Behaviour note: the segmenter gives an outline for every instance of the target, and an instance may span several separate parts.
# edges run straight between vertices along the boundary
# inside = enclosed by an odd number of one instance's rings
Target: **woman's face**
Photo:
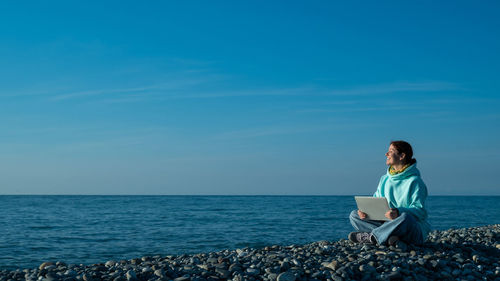
[[[386,164],[389,166],[398,165],[402,164],[402,160],[404,159],[404,155],[403,154],[399,154],[396,149],[392,144],[389,148],[385,155],[386,157]]]

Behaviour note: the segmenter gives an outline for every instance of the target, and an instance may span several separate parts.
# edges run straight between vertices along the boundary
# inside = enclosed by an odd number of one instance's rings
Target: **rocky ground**
[[[305,245],[271,246],[259,249],[248,248],[190,255],[144,257],[130,260],[110,261],[101,264],[85,265],[72,265],[61,262],[45,262],[37,268],[12,271],[0,271],[0,281],[15,280],[59,280],[63,281],[85,280],[112,280],[116,281],[149,280],[276,280],[280,281],[297,280],[483,280],[500,280],[500,225],[487,226],[431,232],[425,245],[418,247],[408,246],[401,243],[395,247],[355,244],[343,239],[335,242],[321,241]]]

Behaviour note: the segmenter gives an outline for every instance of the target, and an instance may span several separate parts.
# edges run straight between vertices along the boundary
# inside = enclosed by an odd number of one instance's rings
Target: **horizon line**
[[[165,197],[169,196],[176,197],[189,197],[187,196],[196,197],[342,197],[361,196],[365,196],[368,194],[359,194],[343,195],[327,194],[323,195],[313,194],[288,194],[290,195],[282,194],[0,194],[0,196],[90,196],[123,196],[132,197],[136,196],[138,197],[142,196],[143,197],[147,196],[149,197],[158,196]],[[477,197],[492,196],[499,197],[500,194],[437,194],[433,195],[428,195],[428,197],[443,197],[447,196],[452,197]]]

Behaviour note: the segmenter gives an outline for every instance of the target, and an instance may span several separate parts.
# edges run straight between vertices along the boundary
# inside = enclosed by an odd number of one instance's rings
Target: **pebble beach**
[[[102,280],[125,281],[152,280],[172,280],[176,281],[195,280],[274,280],[283,281],[306,280],[490,280],[500,280],[500,225],[490,225],[478,227],[432,231],[423,246],[410,246],[400,242],[394,246],[380,246],[368,244],[356,244],[344,239],[337,241],[321,241],[308,244],[283,246],[275,245],[257,249],[245,248],[187,255],[163,256],[148,256],[127,260],[107,261],[98,264],[86,265],[67,264],[62,261],[45,261],[37,268],[0,271],[0,281],[17,280],[73,281],[77,280],[92,281]]]

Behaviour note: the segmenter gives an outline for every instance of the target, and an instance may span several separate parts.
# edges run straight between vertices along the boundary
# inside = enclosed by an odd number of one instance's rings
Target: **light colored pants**
[[[400,216],[393,220],[384,222],[383,221],[361,220],[356,209],[350,213],[349,219],[352,225],[357,231],[370,233],[374,235],[379,245],[384,244],[390,236],[394,235],[399,237],[399,239],[409,244],[414,244],[419,245],[423,243],[423,234],[415,218],[410,214],[404,211]]]

